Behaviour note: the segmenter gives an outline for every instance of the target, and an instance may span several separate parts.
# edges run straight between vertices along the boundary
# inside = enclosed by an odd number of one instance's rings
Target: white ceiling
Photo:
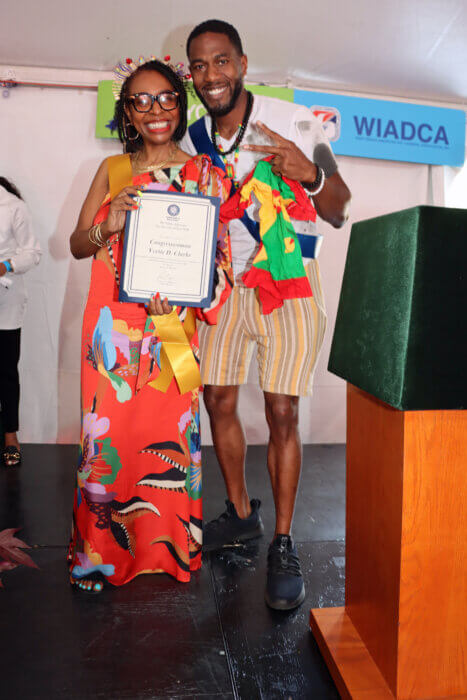
[[[136,0],[3,0],[0,18],[0,65],[13,65],[108,70],[126,56],[171,54],[173,59],[185,61],[185,41],[190,30],[198,22],[213,17],[231,21],[240,32],[249,61],[249,80],[282,83],[289,79],[306,86],[419,98],[430,100],[465,103],[467,96],[467,0],[288,0]]]

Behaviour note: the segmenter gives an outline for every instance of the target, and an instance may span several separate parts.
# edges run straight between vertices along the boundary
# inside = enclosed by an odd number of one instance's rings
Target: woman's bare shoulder
[[[104,159],[99,165],[95,173],[90,186],[90,191],[96,189],[101,189],[108,185],[108,176],[107,159]]]

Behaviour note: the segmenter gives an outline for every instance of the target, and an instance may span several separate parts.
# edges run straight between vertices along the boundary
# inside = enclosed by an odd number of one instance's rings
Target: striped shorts
[[[314,297],[286,300],[283,306],[267,315],[262,315],[255,290],[237,285],[220,312],[217,325],[209,326],[204,323],[199,324],[199,331],[202,379],[204,384],[223,386],[245,384],[251,359],[255,347],[258,365],[260,386],[263,391],[298,396],[311,395],[314,370],[323,341],[326,324],[326,316],[318,262],[314,258],[305,266]]]

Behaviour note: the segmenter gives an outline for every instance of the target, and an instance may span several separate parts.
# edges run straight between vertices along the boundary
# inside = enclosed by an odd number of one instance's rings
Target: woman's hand
[[[150,315],[161,315],[170,314],[173,308],[169,303],[167,297],[163,301],[161,298],[159,293],[152,296],[150,300],[147,308]]]
[[[122,189],[120,193],[114,198],[110,205],[107,219],[101,224],[101,230],[106,237],[110,237],[111,235],[120,231],[124,228],[125,224],[126,212],[136,208],[135,200],[129,195],[136,195],[141,194],[137,187],[129,186]]]

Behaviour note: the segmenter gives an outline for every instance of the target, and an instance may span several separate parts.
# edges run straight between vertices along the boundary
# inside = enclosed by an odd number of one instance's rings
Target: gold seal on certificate
[[[214,197],[166,191],[146,191],[134,200],[140,207],[127,214],[119,296],[120,301],[146,303],[155,292],[159,292],[162,298],[167,297],[171,305],[201,307],[210,305],[213,282],[220,200]]]

